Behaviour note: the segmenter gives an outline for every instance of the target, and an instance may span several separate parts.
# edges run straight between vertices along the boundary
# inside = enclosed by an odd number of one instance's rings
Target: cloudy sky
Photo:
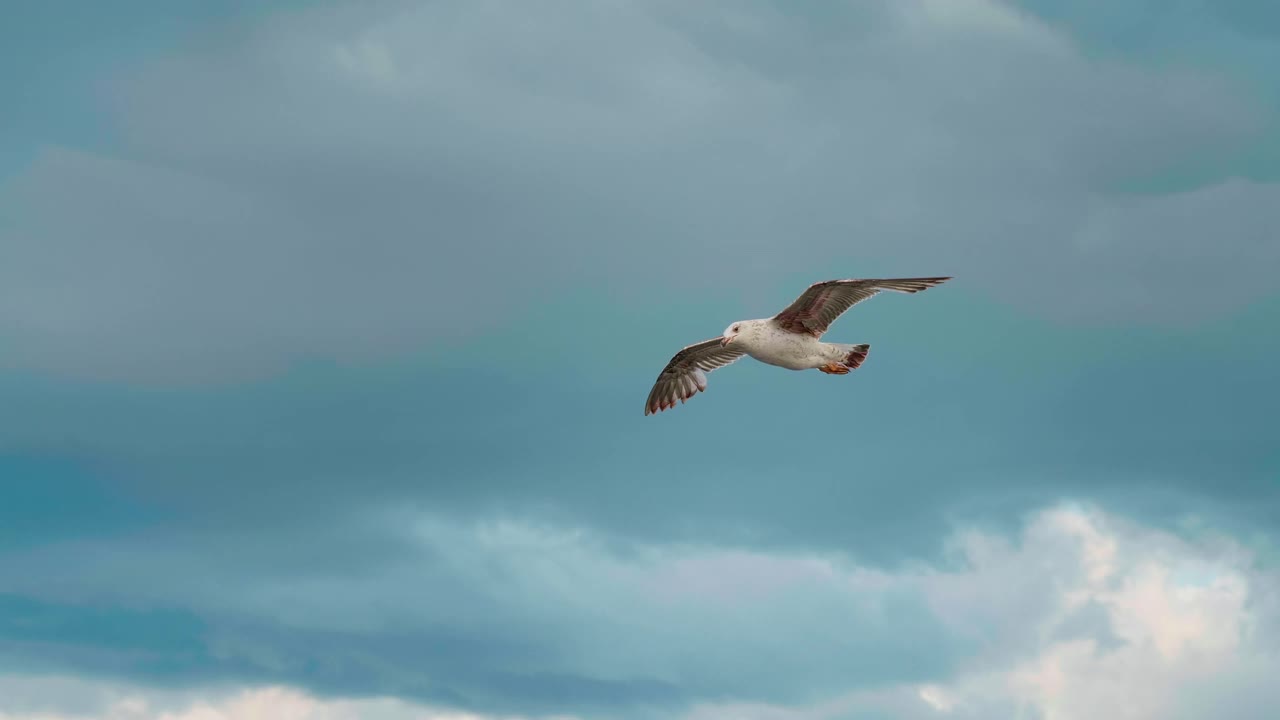
[[[1270,718],[1280,697],[1280,371],[1280,10],[1252,0],[854,0],[833,3],[516,0],[202,2],[198,0],[6,3],[0,20],[0,720],[479,720],[553,718],[738,720]],[[650,383],[674,351],[739,319],[772,315],[815,279],[954,274],[951,283],[922,295],[879,297],[841,319],[829,338],[874,345],[856,374],[785,373],[746,361],[712,376],[710,392],[658,418],[641,415]]]

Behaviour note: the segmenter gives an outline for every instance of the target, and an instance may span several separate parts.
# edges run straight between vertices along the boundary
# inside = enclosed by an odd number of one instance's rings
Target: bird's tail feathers
[[[869,353],[870,344],[857,344],[855,345],[841,345],[841,349],[845,354],[842,361],[845,366],[851,370],[856,369],[865,361]]]

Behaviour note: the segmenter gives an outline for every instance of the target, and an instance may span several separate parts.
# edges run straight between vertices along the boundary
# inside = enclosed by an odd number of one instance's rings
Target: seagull
[[[826,343],[819,340],[833,321],[852,306],[885,290],[906,293],[916,293],[943,283],[951,277],[832,280],[813,284],[788,307],[771,318],[737,321],[728,326],[721,336],[687,346],[674,355],[658,377],[646,401],[645,416],[675,407],[677,400],[683,403],[707,387],[707,373],[728,365],[746,355],[767,364],[792,370],[817,369],[830,375],[845,375],[857,368],[866,360],[871,345]]]

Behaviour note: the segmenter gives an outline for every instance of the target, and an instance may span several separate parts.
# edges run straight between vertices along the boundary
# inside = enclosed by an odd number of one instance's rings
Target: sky
[[[1280,10],[1251,0],[844,0],[836,3],[512,0],[73,3],[59,0],[0,8],[0,713],[0,720],[585,720],[1178,719],[1269,717],[1280,696],[1280,446],[1274,414],[1280,392]],[[849,376],[786,372],[746,360],[711,375],[708,392],[657,418],[642,415],[646,393],[672,353],[741,319],[771,316],[819,279],[940,275],[955,279],[924,294],[879,296],[842,316],[826,339],[873,345],[868,362]]]

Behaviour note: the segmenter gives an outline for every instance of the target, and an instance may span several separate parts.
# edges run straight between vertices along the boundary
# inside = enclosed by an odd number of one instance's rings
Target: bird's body
[[[831,323],[851,306],[884,290],[913,293],[941,284],[950,277],[926,278],[870,279],[833,280],[814,284],[782,312],[771,318],[739,321],[730,325],[722,335],[684,348],[673,357],[656,381],[646,403],[645,415],[674,407],[677,401],[683,402],[707,387],[706,373],[730,364],[745,355],[767,364],[792,370],[818,369],[828,374],[844,375],[859,367],[869,354],[869,344],[854,345],[822,342],[821,338]]]
[[[763,363],[792,370],[817,369],[843,360],[851,346],[823,342],[810,334],[800,334],[784,330],[770,319],[740,321],[741,330],[734,341],[747,355]]]

